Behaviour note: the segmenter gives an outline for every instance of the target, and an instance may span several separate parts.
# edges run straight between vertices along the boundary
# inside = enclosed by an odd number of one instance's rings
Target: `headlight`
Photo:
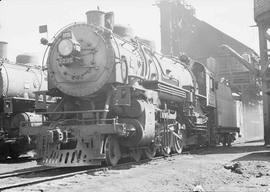
[[[74,45],[73,47],[73,42],[69,39],[63,39],[63,41],[62,39],[58,45],[58,50],[61,56],[66,56],[70,55],[73,51]]]

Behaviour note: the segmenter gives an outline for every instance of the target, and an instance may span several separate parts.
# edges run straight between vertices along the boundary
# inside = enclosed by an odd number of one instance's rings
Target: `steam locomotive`
[[[47,84],[43,81],[45,81],[43,73],[39,66],[33,65],[33,57],[27,54],[17,55],[15,64],[7,59],[7,42],[0,42],[0,96],[1,94],[0,103],[0,158],[5,159],[9,156],[12,158],[16,158],[23,153],[32,147],[30,144],[30,138],[20,135],[19,132],[20,123],[23,122],[41,121],[41,115],[36,114],[34,113],[35,105],[34,92],[42,89],[46,89]]]
[[[46,66],[48,71],[48,90],[36,92],[36,111],[43,116],[42,125],[34,126],[28,122],[22,123],[21,130],[26,135],[34,135],[37,139],[37,155],[38,163],[50,166],[71,166],[100,165],[103,161],[110,165],[116,165],[121,158],[131,157],[138,162],[142,157],[151,159],[158,153],[165,155],[172,153],[181,153],[185,145],[206,145],[216,140],[218,134],[216,91],[215,81],[212,73],[202,64],[192,60],[184,55],[178,58],[167,57],[154,51],[154,47],[150,41],[133,36],[129,28],[119,25],[114,25],[113,12],[106,13],[99,11],[88,11],[87,16],[87,23],[74,23],[65,27],[56,34],[54,39],[50,44],[46,39],[42,39],[42,43],[48,45],[48,49]],[[225,132],[226,138],[224,142],[228,144],[232,141],[235,131],[231,132]],[[46,106],[47,96],[55,98],[55,103]]]

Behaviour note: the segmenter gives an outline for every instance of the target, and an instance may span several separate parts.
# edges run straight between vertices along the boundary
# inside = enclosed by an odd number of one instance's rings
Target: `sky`
[[[45,0],[0,0],[0,41],[5,41],[9,43],[8,48],[8,59],[14,61],[17,55],[24,53],[32,53],[38,56],[40,63],[45,47],[40,44],[40,38],[46,34],[38,34],[38,25],[48,25],[48,39],[51,40],[55,33],[61,28],[73,22],[77,22],[86,21],[85,11],[96,9],[98,5],[101,10],[106,12],[113,11],[115,14],[115,23],[129,25],[134,29],[135,35],[155,41],[158,52],[160,49],[160,20],[159,9],[155,4],[155,0]],[[256,27],[249,27],[255,24],[253,17],[253,0],[185,0],[190,4],[194,6],[196,10],[196,17],[201,20],[205,21],[245,44],[258,52],[258,33]]]

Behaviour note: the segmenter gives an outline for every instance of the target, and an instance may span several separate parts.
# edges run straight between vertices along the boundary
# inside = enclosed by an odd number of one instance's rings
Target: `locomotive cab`
[[[216,90],[215,82],[213,73],[212,73],[202,64],[198,62],[194,62],[191,67],[191,69],[196,79],[197,85],[197,94],[202,98],[204,98],[202,102],[205,106],[216,107],[216,98],[215,94]]]

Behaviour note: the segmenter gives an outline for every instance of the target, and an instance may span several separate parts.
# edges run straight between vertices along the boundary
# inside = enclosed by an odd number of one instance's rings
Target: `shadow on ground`
[[[255,152],[241,157],[233,160],[234,161],[263,161],[270,162],[270,148],[268,152]]]
[[[249,152],[252,153],[259,153],[269,151],[270,153],[270,148],[265,147],[262,143],[251,143],[249,144],[237,144],[230,147],[217,146],[215,147],[207,147],[196,149],[190,151],[191,154],[196,154],[200,155],[209,154],[226,154],[233,153],[231,154],[241,153],[245,153]]]

